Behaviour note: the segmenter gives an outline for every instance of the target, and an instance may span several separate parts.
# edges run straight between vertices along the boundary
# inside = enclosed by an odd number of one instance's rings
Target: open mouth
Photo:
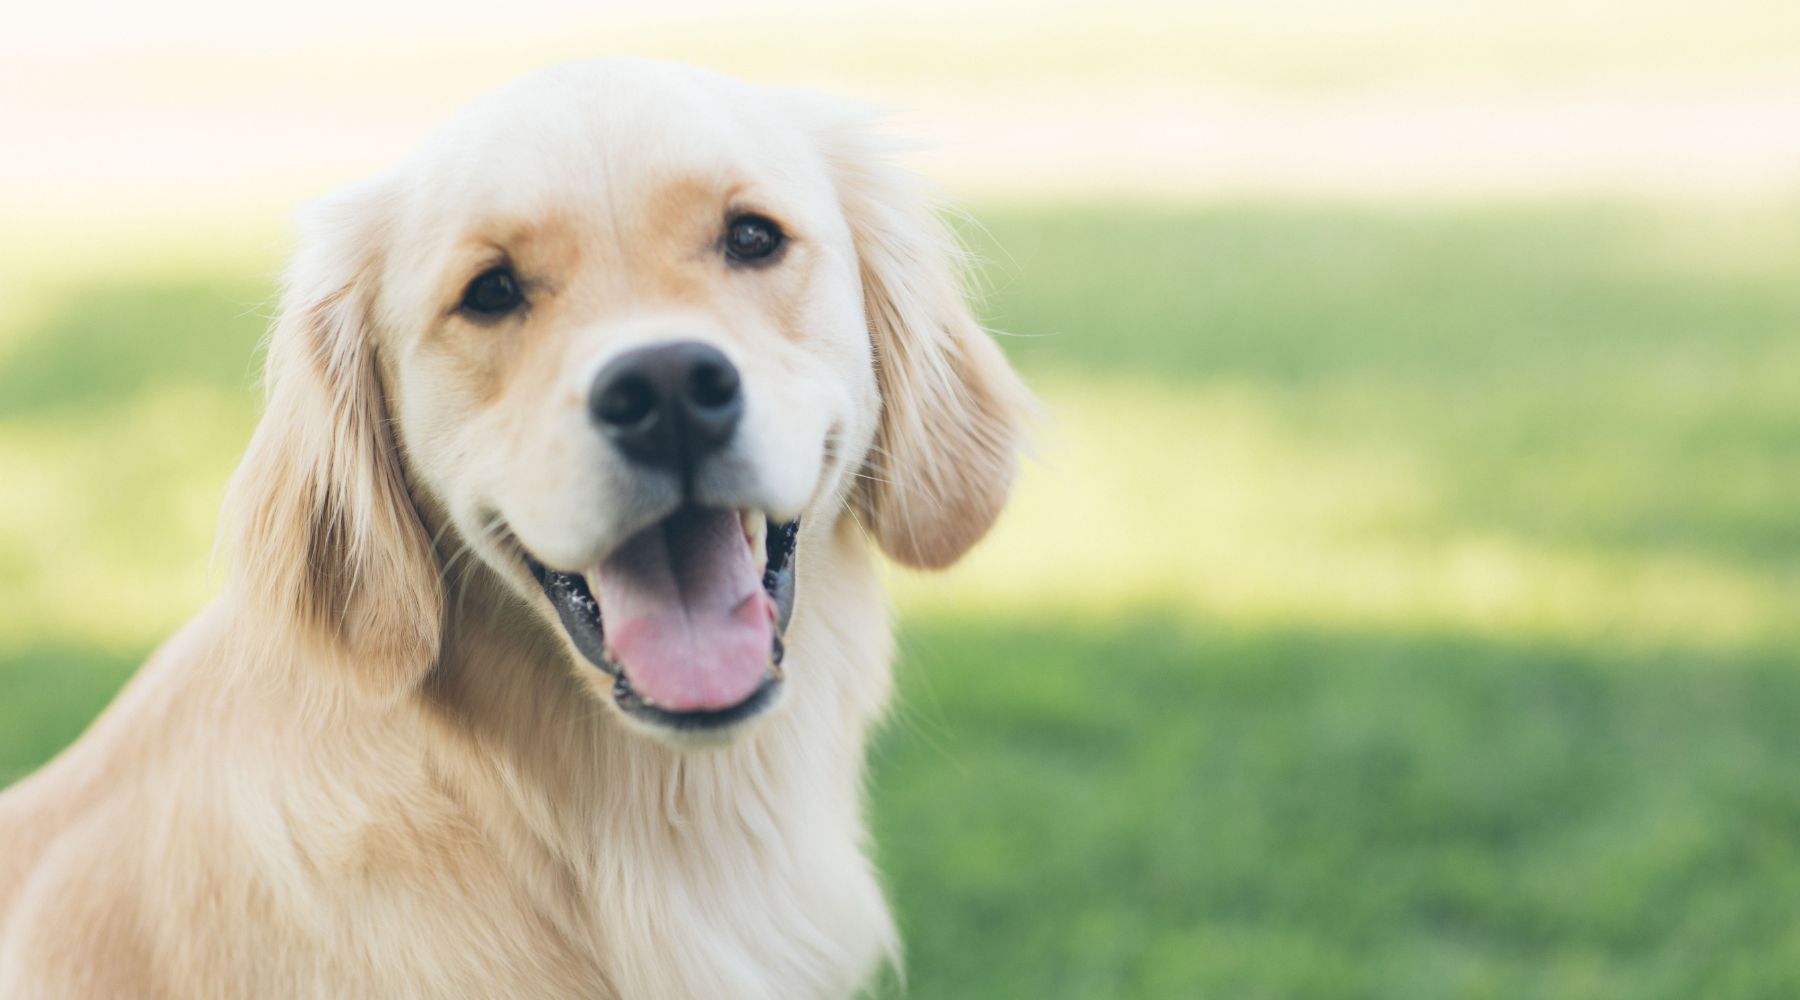
[[[782,682],[783,633],[793,610],[798,520],[772,524],[759,512],[687,506],[630,537],[602,561],[579,574],[552,570],[527,556],[526,562],[549,598],[573,644],[589,662],[614,678],[613,698],[628,715],[663,727],[688,730],[721,728],[755,715],[771,704]]]

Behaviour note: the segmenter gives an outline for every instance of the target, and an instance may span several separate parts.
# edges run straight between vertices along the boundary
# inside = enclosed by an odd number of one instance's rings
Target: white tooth
[[[583,578],[588,587],[588,595],[595,603],[595,609],[598,609],[598,598],[601,592],[599,581],[599,567],[595,566],[583,572]]]
[[[766,545],[767,533],[766,529],[767,517],[761,511],[747,510],[742,513],[742,517],[746,538],[750,545],[755,563],[759,567],[766,567],[767,561]]]

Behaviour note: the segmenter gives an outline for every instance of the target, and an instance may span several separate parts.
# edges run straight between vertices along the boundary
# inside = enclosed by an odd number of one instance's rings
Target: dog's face
[[[962,304],[940,232],[905,184],[818,104],[682,68],[631,62],[560,67],[492,94],[459,117],[399,169],[325,203],[300,258],[286,322],[271,347],[271,409],[260,444],[290,382],[312,383],[335,425],[311,471],[311,518],[328,537],[307,540],[315,564],[294,597],[301,618],[349,645],[412,661],[436,649],[393,649],[387,628],[430,648],[430,622],[389,620],[443,614],[441,547],[419,538],[421,504],[557,628],[595,696],[655,734],[726,733],[775,704],[784,683],[782,635],[801,593],[796,547],[824,538],[846,508],[861,511],[877,541],[903,562],[935,566],[950,562],[987,529],[1009,485],[1020,389]],[[344,561],[370,577],[360,586],[404,588],[398,602],[352,589],[312,594]]]
[[[392,407],[417,480],[443,503],[461,536],[495,566],[545,591],[600,694],[642,722],[691,729],[749,717],[772,700],[781,680],[779,633],[792,610],[795,526],[806,514],[840,506],[848,479],[846,458],[866,452],[879,412],[854,248],[823,158],[791,120],[715,81],[662,74],[649,83],[615,72],[602,80],[535,78],[476,107],[412,163],[380,279]]]

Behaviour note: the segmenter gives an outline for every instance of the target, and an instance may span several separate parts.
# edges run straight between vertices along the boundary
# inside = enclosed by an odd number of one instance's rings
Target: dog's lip
[[[714,730],[724,728],[758,715],[772,703],[784,681],[777,652],[758,687],[738,704],[721,709],[684,712],[675,712],[664,709],[645,699],[632,688],[623,671],[614,673],[613,698],[622,711],[638,720],[678,731]],[[776,637],[776,649],[780,649],[780,639]]]
[[[781,666],[785,651],[783,636],[792,614],[795,595],[795,569],[799,519],[779,523],[765,516],[758,519],[764,524],[762,587],[774,602],[777,610],[768,666],[759,685],[739,703],[722,708],[680,713],[663,708],[634,691],[626,674],[607,648],[601,613],[584,573],[551,569],[514,536],[513,541],[529,572],[539,583],[573,645],[590,664],[613,678],[612,697],[621,710],[641,721],[673,730],[690,731],[725,728],[756,715],[771,705],[785,679]]]

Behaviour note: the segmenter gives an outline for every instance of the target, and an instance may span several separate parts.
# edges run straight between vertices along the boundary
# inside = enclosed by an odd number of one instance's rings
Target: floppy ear
[[[232,484],[230,505],[235,521],[235,571],[242,598],[270,614],[274,640],[293,644],[301,654],[338,663],[361,694],[391,698],[422,680],[438,653],[443,599],[436,558],[409,492],[388,415],[367,318],[373,301],[374,266],[383,237],[374,190],[357,188],[314,206],[303,221],[300,246],[291,268],[280,317],[269,341],[266,376],[267,408]]]
[[[941,568],[956,561],[987,533],[1010,492],[1030,397],[997,346],[969,310],[961,280],[963,252],[936,213],[919,180],[892,165],[863,128],[840,119],[827,133],[827,152],[856,251],[882,409],[874,447],[854,501],[882,549],[897,562],[919,568]]]

